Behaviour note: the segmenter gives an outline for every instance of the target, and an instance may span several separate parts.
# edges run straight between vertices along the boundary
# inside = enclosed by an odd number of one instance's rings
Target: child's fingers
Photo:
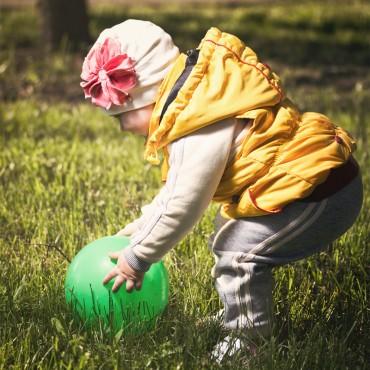
[[[132,292],[132,290],[133,290],[135,286],[135,282],[132,280],[127,280],[126,285],[126,291],[128,292]]]
[[[139,280],[135,282],[135,286],[136,290],[140,290],[142,286],[142,280]]]
[[[103,280],[103,284],[104,284],[108,283],[111,279],[118,275],[118,271],[117,268],[112,269],[106,276],[105,276]]]
[[[126,280],[124,276],[120,275],[117,275],[117,276],[114,282],[112,289],[113,292],[116,292]]]

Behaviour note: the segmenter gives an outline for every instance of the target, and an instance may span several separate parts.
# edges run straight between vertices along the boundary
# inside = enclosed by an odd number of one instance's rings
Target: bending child
[[[359,214],[362,203],[362,183],[358,166],[352,155],[356,144],[346,131],[332,123],[326,116],[316,113],[301,113],[285,95],[278,78],[267,65],[260,62],[255,53],[235,36],[211,27],[197,48],[181,54],[169,35],[159,27],[147,21],[128,20],[102,32],[85,59],[81,76],[85,97],[119,119],[121,128],[146,137],[145,158],[152,164],[159,165],[159,150],[163,153],[162,175],[165,183],[153,201],[142,209],[142,215],[117,234],[130,236],[130,246],[121,253],[111,255],[118,259],[116,267],[104,278],[104,283],[114,279],[114,292],[126,281],[126,290],[140,289],[144,275],[152,263],[158,261],[186,235],[199,220],[212,200],[221,203],[210,245],[216,261],[212,271],[217,291],[224,305],[223,322],[226,329],[243,331],[251,336],[270,336],[272,321],[272,268],[307,257],[323,249],[349,229]],[[233,353],[243,347],[240,341],[231,341],[229,335],[215,347],[214,354],[219,361],[227,353]]]

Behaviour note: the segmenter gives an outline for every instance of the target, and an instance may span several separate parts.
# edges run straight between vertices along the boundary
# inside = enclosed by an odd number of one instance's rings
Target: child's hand
[[[115,277],[115,280],[112,289],[113,292],[117,291],[126,280],[126,291],[131,292],[135,288],[140,291],[145,272],[137,271],[130,267],[126,260],[124,256],[121,252],[113,252],[109,254],[109,257],[113,259],[117,259],[117,263],[116,267],[109,272],[103,279],[103,284],[107,283]]]

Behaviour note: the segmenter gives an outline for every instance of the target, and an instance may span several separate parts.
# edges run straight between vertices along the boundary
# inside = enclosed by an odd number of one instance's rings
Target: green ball
[[[76,317],[83,320],[90,327],[98,327],[102,324],[114,333],[121,329],[135,333],[146,331],[153,327],[155,320],[164,310],[168,302],[168,294],[169,288],[167,272],[162,262],[154,263],[145,274],[141,290],[128,293],[125,288],[125,282],[115,294],[111,290],[114,279],[105,285],[101,282],[109,271],[115,267],[116,260],[111,260],[107,253],[120,251],[129,245],[129,239],[121,236],[109,236],[97,240],[84,247],[74,258],[68,268],[65,281],[65,294],[67,303],[71,308]]]

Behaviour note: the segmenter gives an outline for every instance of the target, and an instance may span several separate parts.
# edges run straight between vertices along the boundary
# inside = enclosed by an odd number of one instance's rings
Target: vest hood
[[[267,65],[258,61],[257,55],[236,36],[222,32],[216,28],[211,28],[206,34],[198,47],[199,55],[196,63],[172,102],[168,106],[163,115],[163,111],[170,91],[184,70],[187,57],[185,54],[181,54],[160,87],[155,107],[151,119],[144,157],[153,164],[159,164],[158,150],[175,140],[210,124],[229,117],[243,117],[245,113],[263,107],[267,108],[274,106],[282,101],[283,95],[279,79],[270,69]]]
[[[162,148],[164,155],[161,179],[165,179],[169,168],[167,144],[179,138],[228,117],[252,119],[252,124],[239,149],[227,166],[213,199],[222,203],[221,213],[225,217],[234,218],[263,215],[280,212],[285,205],[295,200],[307,197],[317,185],[325,181],[330,171],[346,162],[355,148],[355,143],[348,133],[330,121],[329,117],[313,112],[301,113],[283,94],[278,77],[267,66],[258,61],[256,54],[235,36],[222,32],[216,28],[211,28],[201,42],[196,52],[189,55],[181,54],[161,85],[151,120],[144,158],[153,164],[159,164],[158,150]]]

